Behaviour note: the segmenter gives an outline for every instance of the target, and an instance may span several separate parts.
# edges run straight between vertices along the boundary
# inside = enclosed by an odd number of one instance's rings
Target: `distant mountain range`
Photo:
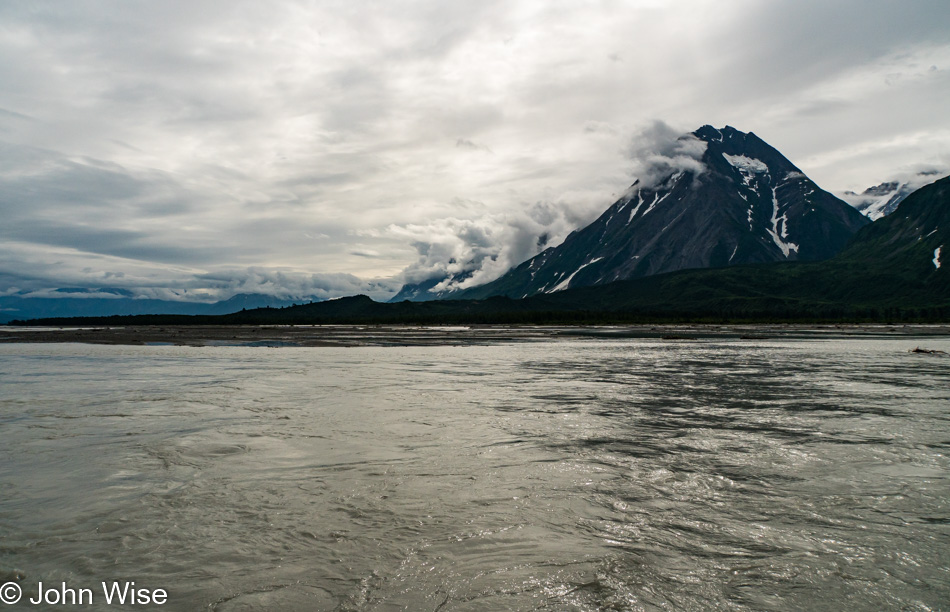
[[[215,304],[137,299],[123,289],[59,289],[57,297],[0,296],[0,323],[26,319],[136,315],[192,315],[188,322],[313,322],[337,320],[520,320],[558,320],[558,313],[599,313],[662,317],[677,312],[692,316],[855,317],[861,309],[913,311],[950,308],[946,246],[950,246],[950,176],[907,194],[921,176],[902,182],[887,182],[854,196],[866,215],[817,186],[779,152],[751,133],[705,126],[685,137],[694,156],[690,161],[634,185],[593,223],[570,234],[559,246],[549,248],[488,284],[453,292],[433,291],[444,277],[404,286],[387,307],[362,296],[296,306],[295,301],[259,294],[241,294]],[[461,282],[472,272],[463,272],[452,280]]]
[[[51,292],[53,296],[43,297],[20,295],[0,296],[0,324],[15,320],[61,317],[83,316],[90,317],[120,315],[158,314],[217,315],[264,307],[278,308],[309,301],[319,301],[319,298],[289,300],[263,294],[238,294],[226,300],[210,303],[205,303],[151,299],[137,299],[128,290],[117,288],[62,288]]]
[[[493,296],[519,298],[693,268],[705,268],[782,261],[823,260],[835,255],[869,219],[840,199],[823,190],[779,152],[752,133],[745,133],[728,126],[720,130],[707,125],[681,138],[697,140],[702,155],[687,169],[671,168],[665,176],[655,177],[650,184],[637,182],[593,223],[569,235],[560,246],[549,248],[487,284],[452,293],[433,295],[426,290],[442,280],[437,278],[399,293],[407,299],[477,299]]]
[[[144,316],[103,319],[66,319],[37,321],[32,324],[305,324],[342,323],[592,323],[652,321],[889,321],[950,321],[950,265],[946,248],[950,247],[950,176],[915,191],[890,215],[860,229],[842,253],[821,262],[794,261],[738,265],[711,269],[691,269],[610,283],[574,288],[517,299],[499,296],[475,300],[441,300],[418,302],[378,303],[363,295],[292,307],[250,310],[222,316]]]

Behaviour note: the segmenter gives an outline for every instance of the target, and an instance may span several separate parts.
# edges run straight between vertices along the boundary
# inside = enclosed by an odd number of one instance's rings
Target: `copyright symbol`
[[[5,604],[14,604],[18,602],[23,594],[21,588],[17,583],[11,582],[7,582],[0,587],[0,601]]]

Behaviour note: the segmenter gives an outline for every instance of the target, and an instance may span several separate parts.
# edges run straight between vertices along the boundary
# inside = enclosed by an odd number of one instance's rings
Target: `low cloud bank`
[[[268,268],[253,268],[226,270],[198,276],[193,282],[202,288],[224,298],[243,293],[259,293],[289,299],[317,298],[321,300],[344,296],[363,294],[377,300],[385,300],[392,296],[399,288],[398,280],[386,279],[364,280],[350,274],[340,273],[321,273],[311,274]]]
[[[569,206],[539,201],[526,210],[511,213],[489,215],[476,219],[443,218],[427,224],[393,225],[386,229],[387,235],[408,239],[418,253],[418,260],[405,269],[401,277],[406,284],[413,284],[436,278],[445,279],[434,287],[432,291],[453,291],[479,285],[495,280],[513,267],[532,257],[548,247],[560,244],[567,235],[577,227],[577,220]]]
[[[149,279],[131,277],[117,278],[62,277],[55,279],[34,279],[26,278],[10,279],[11,284],[0,296],[15,296],[23,298],[65,298],[154,299],[210,303],[228,299],[239,294],[263,294],[291,300],[322,300],[351,295],[364,294],[378,301],[384,301],[393,296],[401,284],[395,279],[377,279],[365,280],[345,273],[322,273],[310,274],[296,271],[254,267],[243,269],[229,269],[166,280],[161,286],[147,285]],[[50,288],[42,286],[54,282],[64,288]]]

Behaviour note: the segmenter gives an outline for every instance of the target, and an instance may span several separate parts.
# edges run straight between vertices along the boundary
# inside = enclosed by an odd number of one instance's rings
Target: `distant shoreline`
[[[590,326],[466,325],[310,325],[181,326],[94,326],[72,327],[0,327],[0,343],[84,343],[89,344],[211,347],[216,346],[271,347],[424,346],[483,345],[563,339],[647,339],[673,342],[715,340],[769,340],[895,337],[920,338],[950,338],[950,324],[918,325],[873,325],[742,324],[644,325]]]

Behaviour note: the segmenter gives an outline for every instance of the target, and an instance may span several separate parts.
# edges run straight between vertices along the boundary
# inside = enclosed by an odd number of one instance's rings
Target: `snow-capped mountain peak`
[[[729,126],[721,129],[705,126],[684,137],[684,148],[696,157],[682,164],[674,160],[659,167],[664,173],[652,168],[647,181],[638,181],[594,222],[570,235],[560,246],[550,249],[515,268],[497,280],[452,296],[477,298],[500,294],[516,298],[684,269],[789,260],[817,260],[832,257],[868,219],[814,183],[780,153],[752,133],[744,133]]]
[[[841,194],[842,199],[872,220],[876,220],[893,212],[904,199],[919,188],[934,181],[940,174],[935,171],[923,171],[899,180],[893,180],[884,182],[869,188],[859,194],[852,191],[847,191]]]

